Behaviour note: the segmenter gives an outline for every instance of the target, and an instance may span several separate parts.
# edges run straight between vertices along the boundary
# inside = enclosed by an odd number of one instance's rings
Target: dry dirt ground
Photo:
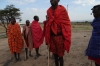
[[[87,56],[85,56],[85,51],[87,47],[89,39],[90,39],[91,34],[91,30],[87,30],[79,31],[75,30],[77,31],[73,31],[72,34],[72,43],[71,45],[70,52],[69,54],[65,52],[64,59],[64,66],[91,66],[91,61],[87,59]],[[24,61],[25,55],[24,49],[21,54],[21,58],[22,60],[16,63],[14,63],[14,59],[12,58],[11,60],[12,55],[10,53],[7,42],[7,38],[3,38],[5,39],[0,39],[0,66],[48,66],[47,63],[48,65],[47,54],[48,54],[47,47],[45,44],[45,42],[41,45],[40,50],[41,51],[39,51],[42,56],[41,56],[37,59],[35,61],[34,57],[35,58],[35,51],[34,48],[32,52],[33,56],[33,57],[28,57],[30,58],[26,61]],[[50,66],[55,66],[54,61],[54,60],[50,58]],[[92,60],[92,66],[94,66],[94,62]]]

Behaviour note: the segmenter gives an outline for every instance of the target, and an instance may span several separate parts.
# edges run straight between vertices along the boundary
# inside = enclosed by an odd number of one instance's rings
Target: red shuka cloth
[[[97,58],[89,57],[87,58],[96,62],[96,63],[100,65],[100,58]]]
[[[57,34],[57,25],[61,27],[63,35],[65,40],[64,41],[64,46],[67,52],[69,52],[70,47],[71,43],[71,27],[70,20],[68,14],[66,10],[62,5],[58,5],[58,6],[55,11],[53,11],[52,7],[51,7],[47,10],[47,14],[49,18],[48,22],[46,26],[46,41],[48,45],[50,42],[50,27],[52,31],[56,34]],[[54,16],[53,17],[53,12],[54,12]]]
[[[33,46],[34,48],[38,48],[43,42],[43,40],[44,38],[42,29],[37,21],[34,20],[31,25],[32,34],[33,44],[34,42]]]
[[[43,30],[44,38],[45,36],[46,27],[47,21],[46,20],[43,22],[44,26]]]

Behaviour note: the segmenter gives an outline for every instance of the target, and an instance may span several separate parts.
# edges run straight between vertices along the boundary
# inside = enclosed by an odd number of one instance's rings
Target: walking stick
[[[23,37],[24,49],[25,52],[25,42],[24,37]],[[24,52],[25,58],[24,56],[24,60],[26,60],[26,53]]]
[[[25,56],[24,60],[26,61],[26,52],[25,54],[24,52]]]
[[[91,61],[91,66],[92,66],[92,59]]]
[[[49,58],[50,54],[49,49],[49,45],[48,48],[48,66],[49,66]]]

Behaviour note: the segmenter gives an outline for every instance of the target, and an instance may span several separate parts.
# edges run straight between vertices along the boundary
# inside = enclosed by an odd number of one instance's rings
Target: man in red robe
[[[44,26],[43,30],[44,38],[45,36],[46,31],[45,33],[46,30],[46,25],[48,21],[48,16],[46,14],[46,19],[47,20],[43,21]]]
[[[39,17],[38,16],[34,16],[34,20],[32,21],[31,28],[32,33],[33,45],[33,49],[34,47],[36,51],[36,55],[35,59],[36,59],[40,56],[41,56],[39,53],[39,48],[40,46],[43,42],[44,37],[42,29],[38,22],[39,21]]]
[[[51,52],[54,54],[55,60],[55,65],[58,66],[59,66],[58,59],[60,60],[60,66],[63,66],[63,58],[65,50],[68,52],[69,52],[71,43],[71,25],[69,17],[67,12],[65,8],[63,7],[65,6],[59,5],[58,6],[58,2],[61,0],[50,0],[51,6],[47,11],[47,14],[49,18],[46,26],[46,34],[45,32],[46,36],[46,43],[47,43],[49,47]]]

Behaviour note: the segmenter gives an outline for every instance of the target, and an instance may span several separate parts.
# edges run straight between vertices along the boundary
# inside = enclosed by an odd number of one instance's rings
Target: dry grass
[[[81,31],[88,30],[92,30],[92,28],[90,24],[81,23],[83,24],[79,23],[73,23],[71,24],[73,32],[74,31],[78,31],[76,30]],[[1,26],[0,27],[0,32],[5,32],[5,28]],[[45,26],[43,24],[43,23],[40,23],[41,27]]]
[[[90,62],[92,61],[89,61],[87,56],[85,56],[85,51],[88,45],[89,40],[91,35],[91,32],[92,28],[90,24],[80,24],[82,25],[78,24],[72,24],[72,34],[71,41],[72,41],[70,50],[69,55],[66,51],[64,57],[64,66],[90,66]],[[28,57],[30,58],[26,61],[24,61],[25,56],[25,52],[21,53],[21,58],[22,60],[16,63],[14,63],[14,58],[12,61],[9,66],[47,66],[47,55],[48,51],[47,50],[47,46],[45,45],[45,41],[40,47],[40,51],[39,51],[42,56],[41,56],[36,60],[34,60],[35,56],[35,54],[36,54],[34,49],[33,48],[32,53],[33,57]],[[2,41],[0,41],[1,43],[0,44],[3,46],[0,46],[1,50],[0,56],[1,58],[0,57],[1,61],[0,60],[1,64],[3,60],[4,61],[8,59],[7,57],[10,57],[10,54],[7,52],[11,52],[8,50],[7,39],[0,39]],[[50,66],[55,66],[54,61],[54,60],[53,58],[52,60],[50,55]],[[41,27],[43,27],[43,24],[41,24]],[[94,62],[92,63],[93,65],[91,66],[94,66]],[[52,53],[51,54],[52,56]]]
[[[76,32],[80,31],[84,32],[87,31],[91,31],[92,29],[91,25],[90,24],[80,23],[72,23],[71,27],[72,25],[72,32]],[[0,27],[0,37],[5,37],[5,28],[1,26]],[[43,23],[40,23],[40,24],[43,29],[44,24],[43,26]]]
[[[1,26],[0,27],[0,33],[3,32],[5,32],[5,28]]]
[[[91,31],[92,30],[92,26],[90,25],[72,25],[72,31],[75,31],[73,32],[78,31]]]
[[[0,40],[2,38],[6,38],[7,37],[5,32],[6,32],[5,28],[1,26],[0,27]]]

